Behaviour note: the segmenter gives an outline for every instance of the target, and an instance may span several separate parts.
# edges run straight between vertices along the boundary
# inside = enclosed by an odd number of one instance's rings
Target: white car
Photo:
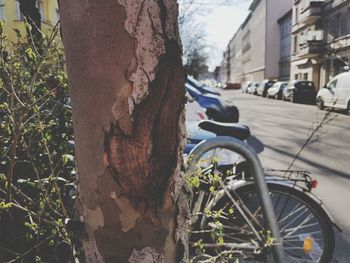
[[[259,83],[253,82],[248,86],[247,91],[247,93],[256,95],[257,94],[256,91],[259,85]]]
[[[339,109],[345,109],[350,116],[350,72],[345,72],[347,73],[342,73],[333,78],[328,84],[319,90],[316,97],[316,103],[319,109],[323,109],[326,107],[333,107]]]
[[[241,87],[242,94],[243,93],[248,93],[248,89],[252,83],[253,82],[248,81],[244,83]]]
[[[279,82],[274,83],[274,85],[270,88],[267,91],[267,97],[269,98],[282,99],[282,97],[283,89],[287,86],[287,82],[277,81]]]

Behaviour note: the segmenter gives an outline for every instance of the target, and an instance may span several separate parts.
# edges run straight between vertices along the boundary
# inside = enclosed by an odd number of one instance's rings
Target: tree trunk
[[[182,152],[185,141],[184,122],[184,88],[185,74],[182,66],[180,41],[177,26],[178,5],[175,0],[128,0],[74,0],[60,0],[60,12],[72,103],[74,129],[79,178],[78,183],[80,196],[77,205],[78,217],[84,220],[87,235],[81,239],[87,262],[187,262],[187,223],[189,216],[187,195],[182,167]]]

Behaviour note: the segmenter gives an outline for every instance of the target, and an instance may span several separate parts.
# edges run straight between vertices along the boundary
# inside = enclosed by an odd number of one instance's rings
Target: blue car
[[[206,110],[206,114],[208,118],[219,122],[236,123],[239,121],[239,114],[238,107],[234,106],[232,102],[225,101],[221,96],[210,93],[203,93],[196,87],[191,85],[189,81],[185,85],[187,91],[191,98],[199,104],[203,108]]]

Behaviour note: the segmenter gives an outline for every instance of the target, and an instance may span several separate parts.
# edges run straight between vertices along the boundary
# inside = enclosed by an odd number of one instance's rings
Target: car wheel
[[[295,103],[295,101],[296,103],[295,98],[293,94],[290,96],[290,101],[291,103]]]
[[[278,95],[277,93],[274,97],[274,99],[278,100],[279,98],[278,99]]]
[[[348,102],[347,109],[347,114],[350,115],[350,102]]]
[[[317,104],[318,109],[323,110],[324,108],[324,103],[321,97],[318,97],[316,101],[316,106]]]

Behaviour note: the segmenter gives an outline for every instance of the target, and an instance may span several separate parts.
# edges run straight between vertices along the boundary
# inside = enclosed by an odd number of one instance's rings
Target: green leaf
[[[0,202],[0,210],[7,210],[12,207],[12,203],[10,203]]]
[[[27,48],[25,51],[25,52],[28,57],[29,58],[35,61],[36,61],[37,57],[35,53],[34,53],[32,48]]]

